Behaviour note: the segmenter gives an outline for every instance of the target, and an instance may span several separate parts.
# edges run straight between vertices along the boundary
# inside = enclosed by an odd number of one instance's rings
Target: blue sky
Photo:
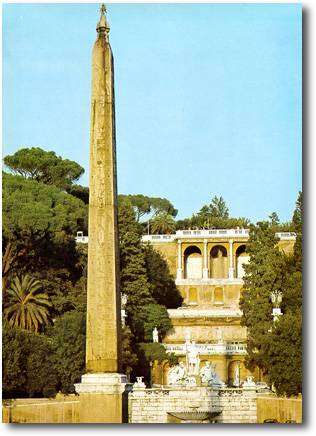
[[[121,194],[137,193],[168,198],[179,211],[178,218],[190,216],[217,195],[223,195],[232,216],[245,216],[254,221],[265,219],[274,210],[283,221],[291,218],[297,194],[301,187],[301,6],[296,4],[108,4],[108,18],[111,27],[110,38],[115,60],[115,77],[118,169],[118,187]],[[3,10],[3,155],[11,154],[21,147],[38,146],[80,163],[86,171],[79,183],[88,185],[91,60],[91,50],[96,36],[95,27],[99,17],[98,4],[5,4]]]

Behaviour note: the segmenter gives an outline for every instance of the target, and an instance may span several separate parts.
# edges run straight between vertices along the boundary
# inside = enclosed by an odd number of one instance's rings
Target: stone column
[[[207,280],[209,278],[208,265],[208,258],[207,243],[207,239],[204,239],[204,250],[203,257],[204,261],[203,270],[203,276],[202,274],[203,279]]]
[[[233,256],[233,240],[229,240],[229,268],[228,277],[229,279],[233,279],[234,277],[234,273]]]
[[[182,247],[181,240],[178,240],[178,260],[177,271],[177,275],[176,279],[179,280],[181,280],[183,277],[182,259]]]
[[[114,84],[113,57],[108,37],[109,29],[105,14],[107,9],[102,4],[100,21],[97,25],[98,36],[93,48],[92,61],[91,129],[90,134],[90,176],[89,221],[88,270],[87,297],[86,367],[86,374],[82,376],[81,383],[74,386],[80,395],[80,422],[122,422],[123,394],[127,380],[125,375],[121,374],[121,308],[119,282],[119,270],[117,204],[116,157],[115,127]]]

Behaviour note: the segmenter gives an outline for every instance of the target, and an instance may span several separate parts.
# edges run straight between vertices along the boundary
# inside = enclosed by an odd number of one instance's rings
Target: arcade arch
[[[212,248],[212,249],[210,253],[210,277],[213,278],[218,278],[220,279],[227,278],[228,272],[227,255],[227,251],[225,247],[221,245],[217,245]]]
[[[236,253],[236,274],[237,278],[243,278],[245,273],[244,266],[246,264],[249,262],[250,258],[246,251],[246,245],[242,245],[237,248]]]
[[[184,278],[197,279],[201,279],[202,277],[202,255],[201,251],[198,247],[193,245],[186,248],[184,252]]]

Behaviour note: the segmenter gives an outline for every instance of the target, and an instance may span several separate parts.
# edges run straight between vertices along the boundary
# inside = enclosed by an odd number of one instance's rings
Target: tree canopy
[[[121,292],[127,296],[126,310],[127,314],[127,325],[123,335],[124,355],[124,368],[134,377],[139,374],[136,372],[141,370],[148,380],[149,374],[149,360],[144,359],[142,343],[152,343],[152,331],[156,326],[159,331],[161,341],[171,327],[171,322],[166,307],[178,307],[183,301],[170,274],[167,264],[161,256],[150,247],[142,244],[141,239],[142,227],[136,220],[135,211],[129,199],[120,197],[119,206],[119,225],[120,259],[121,266],[120,270]],[[130,363],[134,361],[132,369]],[[151,352],[149,347],[147,354]]]
[[[52,358],[54,366],[59,382],[59,388],[62,392],[67,393],[74,392],[74,383],[80,382],[81,376],[84,372],[85,364],[86,318],[86,314],[81,312],[73,311],[69,311],[57,318],[52,329],[50,334],[52,350]]]
[[[183,301],[183,298],[177,288],[174,280],[170,273],[168,265],[166,261],[159,252],[154,249],[151,244],[147,244],[144,246],[145,262],[148,279],[152,286],[152,295],[157,303],[165,306],[169,309],[173,308],[177,308],[181,306]]]
[[[248,335],[247,344],[247,364],[249,368],[259,367],[276,390],[278,394],[296,395],[302,392],[302,289],[301,240],[299,236],[301,229],[302,205],[301,193],[300,192],[293,218],[293,225],[296,225],[297,235],[293,254],[286,256],[277,246],[273,223],[263,222],[251,227],[247,248],[250,258],[249,264],[244,266],[246,273],[240,301],[240,307],[243,312],[242,325],[247,326]],[[274,319],[272,315],[273,303],[270,296],[273,291],[278,291],[282,293],[281,309],[283,314]]]
[[[67,251],[65,247],[69,242],[74,250],[74,236],[78,230],[87,229],[87,206],[80,200],[54,186],[47,185],[43,183],[4,173],[3,178],[3,256],[2,274],[5,281],[14,267],[20,273],[27,268],[38,268],[42,258],[47,269],[47,262],[51,262],[58,246],[63,245],[61,256],[64,262]],[[36,264],[32,261],[36,258]],[[47,259],[49,254],[51,260]]]
[[[50,338],[43,334],[37,334],[13,327],[4,322],[2,331],[3,345],[2,351],[3,373],[3,398],[13,398],[29,396],[53,396],[56,392],[56,388],[58,381],[52,358],[52,350]]]
[[[211,217],[222,218],[228,218],[229,216],[229,210],[222,196],[218,197],[214,196],[209,206],[209,212]]]
[[[152,234],[171,234],[175,232],[175,228],[176,228],[175,222],[172,216],[166,212],[160,212],[151,219],[149,223],[149,227]]]
[[[5,165],[10,169],[13,174],[22,176],[26,178],[41,182],[49,185],[53,185],[62,189],[65,189],[70,186],[73,182],[78,180],[84,172],[84,169],[76,162],[62,158],[52,151],[46,151],[38,147],[33,147],[31,148],[22,148],[12,155],[9,155],[4,158]]]
[[[246,218],[242,217],[236,218],[229,216],[229,210],[227,206],[225,201],[222,196],[214,196],[209,204],[204,205],[198,212],[193,214],[190,218],[183,219],[176,222],[176,229],[201,228],[205,228],[210,229],[215,228],[220,228],[224,229],[241,227],[239,228],[248,228],[250,224],[250,220]]]
[[[121,194],[118,198],[122,200],[126,199],[130,202],[134,210],[137,222],[139,222],[141,217],[151,214],[151,218],[152,218],[161,213],[164,213],[169,215],[174,218],[178,212],[171,203],[170,201],[165,198],[155,197],[151,197],[145,196],[141,194],[131,195],[125,195]]]

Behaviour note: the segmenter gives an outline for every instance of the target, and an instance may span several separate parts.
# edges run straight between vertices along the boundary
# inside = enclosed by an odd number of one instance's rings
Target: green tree
[[[280,222],[278,215],[276,212],[272,212],[270,216],[269,214],[269,218],[272,226],[275,226],[279,224]]]
[[[299,191],[298,197],[297,198],[292,220],[295,227],[295,230],[300,232],[302,231],[303,217],[303,196],[302,191]]]
[[[165,306],[154,303],[150,304],[143,305],[140,311],[134,314],[135,335],[137,342],[152,342],[153,338],[152,333],[155,327],[157,327],[161,341],[164,338],[167,332],[172,328],[172,324]]]
[[[4,321],[2,332],[2,380],[3,398],[13,398],[25,394],[25,386],[27,378],[27,371],[25,361],[25,344],[27,337],[26,333],[11,327]]]
[[[124,200],[120,202],[118,222],[119,226],[120,265],[120,274],[121,292],[128,297],[126,308],[129,317],[135,313],[143,306],[154,301],[151,295],[151,287],[147,277],[144,254],[141,242],[140,227],[136,220],[134,211],[129,201]]]
[[[123,373],[127,375],[129,381],[129,379],[134,367],[137,365],[138,361],[137,353],[134,352],[135,346],[135,342],[134,344],[135,339],[133,335],[129,326],[124,326],[122,333],[122,359]]]
[[[175,222],[172,216],[166,212],[160,212],[152,219],[150,221],[150,230],[152,234],[171,234],[175,232]]]
[[[294,312],[286,312],[274,325],[269,333],[269,343],[267,349],[267,354],[266,359],[268,366],[268,378],[275,388],[278,394],[287,396],[296,395],[302,392],[302,312],[300,309]]]
[[[212,217],[223,218],[228,218],[229,216],[229,211],[224,200],[222,196],[218,197],[214,196],[209,206],[209,210],[210,214]]]
[[[57,375],[53,366],[51,341],[48,337],[42,334],[37,334],[9,326],[6,322],[3,325],[3,347],[2,351],[3,367],[3,398],[10,398],[28,397],[39,396],[53,396],[56,392],[56,387],[58,382]]]
[[[151,212],[152,210],[154,216],[158,215],[159,214],[164,213],[171,216],[172,218],[176,217],[178,210],[174,208],[174,207],[170,202],[170,201],[165,198],[155,197],[150,197],[151,205]]]
[[[37,335],[33,334],[28,336],[28,352],[26,358],[26,372],[27,376],[26,385],[26,391],[29,397],[54,397],[57,392],[58,378],[56,371],[53,364],[53,357],[52,344],[49,338],[43,334]]]
[[[157,215],[161,213],[165,213],[174,217],[176,216],[178,211],[174,207],[168,199],[157,197],[151,197],[145,196],[141,194],[131,195],[123,195],[119,195],[119,200],[128,200],[131,204],[133,208],[135,213],[136,221],[139,222],[142,217],[149,214],[152,214],[152,217]]]
[[[42,283],[53,304],[53,313],[55,317],[69,311],[75,311],[86,312],[87,284],[87,254],[88,244],[78,244],[73,248],[73,240],[69,248],[68,244],[62,244],[59,250],[50,250],[53,256],[55,261],[50,264],[48,260],[42,269],[34,273]],[[60,252],[63,247],[64,253]],[[43,263],[46,261],[43,258]]]
[[[89,204],[89,188],[87,187],[76,184],[72,184],[67,188],[67,192],[73,196],[81,200],[87,205]]]
[[[160,343],[141,343],[139,348],[143,351],[146,363],[157,361],[158,363],[162,363],[164,361],[168,361],[170,365],[175,365],[178,361],[178,359],[174,353],[167,353],[165,347]]]
[[[152,383],[151,376],[151,372],[154,362],[162,363],[163,362],[168,362],[170,366],[174,365],[178,362],[178,358],[176,357],[174,353],[167,353],[163,345],[159,343],[140,343],[138,348],[138,352],[139,358],[138,363],[134,370],[136,376],[140,374],[144,376],[144,380],[150,387]]]
[[[38,147],[34,147],[30,148],[24,148],[19,150],[11,156],[5,156],[4,161],[5,165],[11,170],[13,174],[19,175],[27,178],[45,183],[45,184],[54,185],[62,189],[66,189],[84,173],[84,169],[76,162],[56,156],[55,152],[51,151],[46,151]]]
[[[270,300],[271,291],[282,290],[283,286],[285,262],[284,257],[277,246],[278,239],[267,222],[260,222],[255,226],[250,226],[249,239],[247,243],[247,251],[250,257],[250,263],[244,267],[246,272],[240,302],[240,307],[243,312],[242,325],[247,326],[248,332],[248,342],[247,347],[248,355],[247,359],[250,367],[259,366],[263,371],[267,372],[267,367],[265,359],[266,355],[266,345],[267,333],[271,327],[272,317],[272,304]]]
[[[34,330],[36,333],[41,327],[49,322],[49,309],[52,305],[47,295],[41,291],[41,283],[28,275],[20,277],[15,277],[12,282],[11,285],[7,291],[8,297],[8,301],[4,310],[4,314],[11,326],[18,327],[27,330]]]
[[[150,197],[145,196],[140,194],[132,195],[124,195],[120,194],[118,198],[122,201],[126,201],[125,200],[129,201],[132,206],[134,210],[136,221],[139,222],[141,217],[151,212],[151,208]]]
[[[152,342],[152,330],[157,326],[162,339],[171,326],[171,322],[165,306],[157,304],[156,297],[160,291],[156,288],[159,282],[160,290],[164,284],[167,284],[171,292],[171,298],[175,299],[173,286],[164,264],[160,261],[158,267],[163,274],[160,284],[158,274],[156,277],[153,270],[154,255],[150,257],[151,249],[143,245],[141,241],[141,227],[136,220],[134,209],[129,199],[120,197],[119,206],[119,231],[121,274],[120,272],[121,284],[121,292],[127,296],[126,313],[127,311],[127,325],[123,337],[123,363],[126,370],[133,378],[139,374],[139,367],[143,368],[142,364],[143,354],[139,344],[145,342]]]
[[[74,392],[74,383],[79,382],[84,371],[85,367],[85,346],[86,324],[85,314],[80,312],[70,311],[57,318],[50,333],[52,344],[54,368],[58,376],[59,384],[58,388],[65,393],[70,393]]]
[[[3,285],[6,289],[11,271],[15,269],[20,273],[46,269],[48,265],[55,264],[59,261],[61,266],[66,264],[66,257],[75,258],[75,247],[74,236],[77,230],[87,228],[87,206],[80,200],[67,193],[62,192],[56,187],[4,173],[3,178],[3,262],[2,267]]]
[[[196,213],[191,216],[191,218],[187,218],[182,220],[178,220],[175,224],[177,230],[184,229],[199,229],[203,228],[212,229],[220,229],[243,228],[248,228],[251,223],[249,219],[244,217],[229,217],[229,211],[222,196],[220,197],[215,196],[209,205],[205,205]]]
[[[296,241],[294,247],[294,253],[296,268],[297,271],[302,272],[302,244],[303,222],[303,195],[301,191],[300,191],[296,202],[296,206],[294,211],[292,220],[294,231],[296,234]]]
[[[144,247],[145,259],[145,263],[148,279],[152,287],[152,295],[156,302],[169,308],[177,308],[181,306],[183,299],[175,284],[174,280],[170,273],[168,265],[166,261],[158,251],[154,250],[151,244],[146,244]]]
[[[278,239],[274,236],[274,232],[270,223],[260,223],[250,228],[250,236],[247,246],[247,251],[250,255],[250,262],[245,267],[246,273],[240,301],[240,306],[243,312],[242,325],[247,326],[248,335],[247,344],[248,355],[247,360],[247,366],[251,369],[257,366],[262,369],[270,383],[274,385],[278,394],[292,395],[300,393],[302,388],[302,347],[302,303],[301,280],[300,272],[296,270],[296,261],[295,256],[285,256],[277,246]],[[275,290],[281,291],[283,295],[281,307],[283,315],[273,322],[271,315],[272,311],[271,292]]]

